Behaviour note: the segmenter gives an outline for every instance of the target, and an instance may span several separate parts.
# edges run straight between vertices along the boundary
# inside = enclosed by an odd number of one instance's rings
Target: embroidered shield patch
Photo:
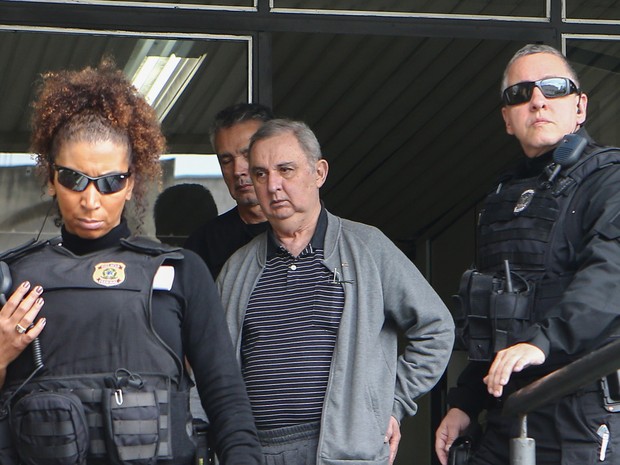
[[[95,270],[93,274],[93,279],[95,283],[108,287],[120,285],[125,279],[125,269],[126,265],[123,263],[115,262],[108,262],[95,265]]]

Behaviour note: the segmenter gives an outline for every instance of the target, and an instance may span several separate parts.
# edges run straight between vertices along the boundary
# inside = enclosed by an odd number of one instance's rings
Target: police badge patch
[[[125,269],[126,265],[124,263],[114,262],[109,262],[105,263],[100,263],[95,266],[95,270],[93,274],[93,279],[95,283],[108,287],[120,285],[125,279]]]
[[[533,198],[535,193],[534,189],[526,189],[520,196],[513,210],[513,213],[516,214],[521,212],[525,210],[530,204]]]

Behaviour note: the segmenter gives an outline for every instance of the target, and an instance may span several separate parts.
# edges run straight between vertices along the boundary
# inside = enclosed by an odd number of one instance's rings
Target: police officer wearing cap
[[[46,73],[34,106],[32,148],[49,193],[58,207],[63,236],[56,240],[31,243],[0,255],[3,286],[7,300],[0,310],[0,464],[5,465],[21,464],[92,465],[187,465],[195,463],[196,442],[189,407],[190,378],[184,368],[185,358],[191,364],[202,404],[209,417],[215,442],[213,446],[222,464],[260,464],[260,451],[249,402],[232,348],[217,291],[202,260],[194,253],[131,234],[123,215],[128,200],[134,199],[137,212],[144,212],[146,188],[156,183],[161,173],[159,158],[166,145],[155,112],[115,65],[105,61],[97,68]]]
[[[577,76],[563,55],[554,48],[544,45],[527,45],[517,52],[507,65],[502,83],[503,115],[507,132],[520,142],[525,157],[519,169],[503,178],[486,199],[479,218],[476,268],[467,271],[463,277],[459,294],[461,312],[458,324],[459,336],[471,359],[448,396],[449,409],[436,432],[436,452],[441,463],[446,465],[451,444],[476,422],[480,413],[486,409],[486,424],[478,448],[466,463],[477,465],[509,464],[509,439],[519,436],[519,419],[501,415],[502,400],[509,394],[609,341],[620,318],[620,149],[598,146],[582,128],[586,119],[587,97],[581,90]],[[527,417],[528,435],[536,442],[536,464],[541,465],[579,465],[594,463],[620,463],[620,417],[606,405],[600,383],[593,383],[572,394],[534,410]]]

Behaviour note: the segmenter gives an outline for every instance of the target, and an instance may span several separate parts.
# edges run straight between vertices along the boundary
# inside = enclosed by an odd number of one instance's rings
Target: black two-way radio
[[[9,267],[6,262],[0,260],[0,305],[5,305],[7,300],[6,294],[10,291],[12,284]]]
[[[574,165],[579,159],[583,151],[587,145],[587,139],[579,134],[569,134],[564,136],[560,143],[553,152],[553,159],[555,166],[551,174],[548,179],[548,183],[552,183],[562,169]]]

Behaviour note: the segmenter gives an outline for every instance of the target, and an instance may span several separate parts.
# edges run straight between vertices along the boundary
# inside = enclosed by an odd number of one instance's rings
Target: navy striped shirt
[[[243,327],[242,354],[242,369],[258,429],[271,429],[320,420],[337,333],[344,304],[344,291],[342,285],[322,263],[325,224],[320,224],[310,244],[297,257],[293,257],[282,247],[272,247],[263,272],[250,297]],[[324,213],[318,223],[325,223]]]

